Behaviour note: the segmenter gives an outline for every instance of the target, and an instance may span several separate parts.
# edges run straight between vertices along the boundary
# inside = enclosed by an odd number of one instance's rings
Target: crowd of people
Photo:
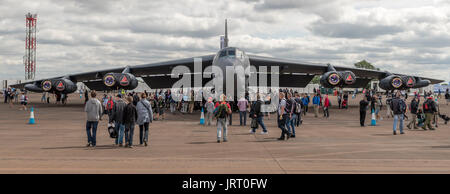
[[[421,97],[419,93],[415,93],[408,106],[408,93],[406,92],[397,91],[394,94],[386,93],[386,117],[388,118],[393,117],[393,135],[397,135],[397,127],[402,135],[404,132],[404,120],[409,120],[408,113],[408,109],[410,114],[411,120],[407,125],[408,129],[419,129],[420,126],[424,130],[435,130],[438,126],[438,121],[441,117],[446,123],[450,120],[447,115],[441,113],[439,109],[439,96],[435,97],[431,91],[425,92],[423,97],[425,100],[420,107]],[[381,120],[384,118],[379,114],[383,106],[382,101],[382,95],[379,95],[372,91],[367,91],[365,97],[360,102],[360,125],[364,128],[366,115],[369,106],[370,104],[370,111],[376,115],[376,120]],[[447,106],[450,99],[449,89],[447,90],[445,95],[447,103]]]
[[[182,97],[180,102],[173,99],[171,90],[163,90],[152,92],[145,91],[140,93],[133,92],[127,93],[123,90],[119,91],[116,95],[105,93],[101,99],[97,99],[97,91],[80,90],[80,98],[84,95],[85,109],[87,116],[86,129],[88,146],[96,147],[96,133],[99,122],[106,114],[110,131],[110,136],[114,138],[114,145],[120,147],[127,147],[132,148],[134,144],[133,140],[135,125],[139,125],[139,144],[147,146],[149,142],[149,126],[155,120],[164,120],[166,110],[173,114],[183,114],[192,113],[197,110],[203,110],[205,114],[205,125],[210,126],[215,124],[217,128],[217,142],[228,142],[228,125],[232,125],[232,112],[239,112],[239,125],[246,128],[248,119],[250,123],[250,134],[255,134],[257,129],[261,127],[261,134],[265,135],[269,133],[268,129],[264,123],[264,119],[270,119],[270,115],[276,112],[277,124],[282,133],[277,140],[286,140],[296,137],[296,130],[303,122],[303,118],[308,114],[310,103],[313,107],[314,117],[319,118],[319,112],[323,112],[323,118],[329,119],[332,103],[327,94],[321,94],[320,90],[314,90],[312,97],[307,93],[300,93],[291,89],[280,89],[278,107],[274,108],[272,112],[263,110],[263,105],[270,105],[271,96],[256,94],[256,100],[250,101],[248,94],[239,98],[236,102],[227,100],[226,95],[221,95],[217,102],[210,97],[206,100],[196,101],[196,95],[201,95],[201,91],[196,94],[193,90],[186,93],[178,92]],[[409,103],[407,102],[408,96],[407,92],[386,93],[386,100],[383,102],[383,94],[368,90],[363,90],[364,98],[359,102],[360,108],[360,125],[364,127],[368,109],[375,114],[376,120],[383,120],[382,109],[386,107],[386,118],[393,118],[393,134],[397,135],[397,128],[400,134],[404,134],[404,120],[410,120],[405,127],[417,129],[420,127],[425,130],[435,130],[438,126],[439,117],[448,122],[449,118],[445,115],[440,113],[438,100],[439,96],[434,97],[432,92],[425,92],[423,97],[425,101],[421,103],[421,95],[416,92]],[[25,92],[21,92],[12,88],[8,88],[3,91],[5,102],[12,107],[15,99],[20,100],[23,110],[27,109],[28,98]],[[337,96],[337,109],[347,109],[349,102],[349,93],[336,91],[334,95]],[[65,103],[68,95],[60,94],[55,94],[56,102]],[[50,93],[44,93],[40,101],[49,103]],[[445,94],[447,105],[450,101],[450,95],[448,89]]]
[[[9,104],[9,107],[12,108],[14,107],[14,104],[18,104],[20,99],[20,110],[27,110],[28,98],[26,91],[19,91],[19,89],[8,87],[10,88],[5,88],[2,93],[3,93],[4,99],[4,103],[7,104],[5,103]]]
[[[135,125],[139,125],[139,144],[146,146],[148,145],[149,127],[154,118],[152,105],[149,101],[146,93],[139,94],[134,92],[124,96],[120,93],[113,98],[113,96],[104,95],[101,103],[96,97],[97,93],[94,91],[90,91],[90,99],[87,100],[85,104],[85,111],[87,115],[86,129],[87,133],[87,140],[88,142],[87,147],[96,147],[96,134],[98,123],[102,119],[103,115],[108,115],[108,126],[113,128],[110,135],[114,140],[114,146],[133,148],[133,141]]]

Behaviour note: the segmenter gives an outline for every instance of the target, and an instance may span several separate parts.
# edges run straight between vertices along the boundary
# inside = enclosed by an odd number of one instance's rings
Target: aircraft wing
[[[192,73],[194,70],[194,58],[201,58],[203,70],[206,66],[210,66],[212,62],[215,55],[208,55],[204,56],[194,57],[167,61],[133,66],[129,66],[130,70],[130,73],[138,77],[142,77],[147,84],[152,88],[169,88],[166,86],[173,86],[169,83],[175,83],[176,79],[171,79],[170,76],[172,69],[176,66],[182,65],[188,67]],[[19,84],[11,85],[11,87],[23,89],[26,84],[30,84],[34,83],[39,86],[43,80],[54,79],[65,77],[67,77],[74,82],[82,82],[91,89],[96,90],[108,90],[108,88],[102,83],[102,79],[105,74],[110,73],[120,73],[127,67],[121,67],[117,68],[114,68],[73,74],[62,76],[30,81]]]
[[[202,72],[205,67],[212,65],[212,62],[215,55],[207,55],[205,56],[193,57],[168,61],[146,64],[134,66],[130,66],[130,72],[137,77],[141,77],[148,86],[153,89],[170,88],[175,82],[180,80],[175,78],[171,78],[171,73],[173,68],[177,66],[185,66],[192,72],[194,72],[194,58],[202,58]],[[87,76],[86,74],[75,75],[75,78],[83,77],[83,83],[91,89],[96,90],[109,90],[110,88],[106,87],[103,83],[102,79],[105,73],[113,72],[115,71],[103,71],[104,73],[99,74],[96,80],[86,80],[85,76],[86,77],[92,77],[92,75]],[[121,68],[119,73],[126,68]]]
[[[312,79],[316,75],[321,75],[327,72],[328,68],[327,64],[313,63],[299,61],[287,59],[280,59],[253,55],[249,55],[250,64],[258,69],[259,66],[279,66],[280,73],[279,82],[280,87],[305,87]],[[351,87],[362,87],[366,85],[373,79],[381,79],[385,77],[387,72],[383,71],[373,70],[358,68],[339,66],[333,66],[338,71],[352,71],[358,78],[356,83]],[[435,84],[439,83],[444,82],[444,80],[440,80],[422,77],[419,77],[423,79],[430,80],[431,84]],[[392,73],[398,75],[404,75],[400,74]],[[417,78],[419,76],[414,76]],[[270,71],[270,68],[267,69]]]

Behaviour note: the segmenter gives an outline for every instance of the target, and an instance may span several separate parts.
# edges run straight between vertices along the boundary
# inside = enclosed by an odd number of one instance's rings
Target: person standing
[[[96,93],[93,89],[93,91],[91,91],[91,98],[85,105],[85,112],[87,113],[87,117],[86,128],[88,144],[87,143],[86,147],[93,146],[91,147],[96,147],[96,135],[98,123],[102,116],[102,106],[100,102],[96,97]]]
[[[214,110],[214,103],[212,101],[212,97],[209,97],[208,100],[209,101],[205,104],[206,116],[207,125],[210,126],[212,122],[212,118]]]
[[[393,115],[392,110],[390,105],[392,101],[392,99],[391,95],[388,94],[387,98],[386,99],[386,108],[387,106],[386,110],[387,108],[386,117],[388,118],[393,117]]]
[[[107,108],[108,100],[109,100],[107,94],[104,94],[104,95],[101,102],[104,110],[103,114],[107,114],[107,110],[108,112]]]
[[[303,104],[303,113],[306,117],[307,110],[308,112],[309,98],[307,96],[306,92],[304,95],[303,93],[303,96],[301,100],[302,100]]]
[[[325,118],[329,118],[329,113],[330,101],[327,94],[326,96],[325,94],[324,107],[324,116]]]
[[[398,91],[396,94],[395,98],[393,98],[390,105],[392,110],[394,114],[393,133],[393,135],[396,135],[397,124],[399,121],[399,126],[400,134],[404,134],[403,130],[404,120],[404,115],[406,111],[406,106],[405,102],[401,98],[401,93]]]
[[[377,96],[376,99],[376,107],[375,111],[377,120],[383,120],[383,118],[380,113],[380,112],[382,109],[382,96],[380,95],[375,95]]]
[[[287,118],[286,125],[287,129],[290,134],[290,138],[291,137],[295,138],[295,125],[297,117],[296,118],[295,110],[296,106],[296,102],[292,96],[291,93],[289,93],[287,94],[288,98],[286,102],[286,112],[287,112],[289,117]]]
[[[25,93],[26,92],[22,92],[20,99],[20,102],[22,106],[21,110],[27,110],[27,106],[28,98]]]
[[[7,94],[9,103],[9,107],[12,108],[14,107],[13,102],[14,97],[14,93],[11,88],[8,88]]]
[[[239,110],[240,122],[240,126],[246,126],[247,114],[248,102],[242,95],[237,104]]]
[[[123,120],[124,114],[124,110],[127,104],[126,103],[122,98],[122,94],[118,94],[112,110],[111,119],[110,117],[110,122],[115,122],[115,129],[118,135],[117,136],[115,140],[115,145],[119,145],[121,147],[123,146],[123,142],[125,125],[124,126]]]
[[[140,145],[144,144],[146,147],[148,144],[149,125],[153,120],[153,114],[151,104],[147,99],[147,95],[143,92],[141,95],[141,100],[138,102],[136,107],[137,111],[137,120],[136,122],[139,126],[139,135]]]
[[[172,113],[174,113],[176,110],[176,101],[174,100],[171,92],[169,92],[168,99],[169,99],[170,111]]]
[[[338,92],[337,101],[338,99],[338,108],[341,109],[342,95],[341,96],[340,92]]]
[[[277,110],[278,115],[277,119],[278,123],[278,127],[279,127],[281,131],[281,135],[279,139],[278,137],[278,140],[286,140],[290,138],[290,135],[286,128],[286,123],[288,116],[288,115],[285,109],[286,109],[286,100],[283,92],[281,92],[279,93],[280,101],[278,105],[278,112]]]
[[[296,119],[296,127],[299,127],[300,123],[301,125],[302,119],[302,111],[304,111],[304,105],[301,98],[300,99],[300,95],[299,93],[295,93],[295,99],[294,99],[296,102],[295,113],[297,118]],[[296,135],[294,134],[293,134],[294,136]]]
[[[7,88],[4,88],[3,90],[4,102],[5,104],[8,103],[8,97],[10,96],[7,95],[8,91],[7,93]]]
[[[46,93],[48,92],[44,92],[42,93],[41,102],[45,102],[46,100]]]
[[[133,148],[133,142],[134,130],[137,118],[137,111],[133,101],[134,95],[132,96],[128,96],[127,99],[128,103],[125,108],[124,111],[124,115],[123,122],[125,126],[125,147]]]
[[[136,106],[137,106],[137,104],[140,100],[138,93],[134,93],[133,96],[133,105]]]
[[[445,97],[447,104],[448,106],[450,102],[450,92],[448,88],[446,91]]]
[[[434,117],[435,112],[437,112],[437,109],[434,101],[432,96],[431,96],[427,98],[427,99],[423,104],[423,111],[425,114],[425,123],[422,129],[427,130],[426,128],[428,127],[430,130],[434,130],[436,129],[432,127],[431,122]]]
[[[435,103],[436,111],[434,113],[433,123],[434,123],[436,128],[438,128],[438,122],[440,109],[439,106],[439,102],[438,98],[433,99],[435,100],[434,103]]]
[[[365,99],[367,98],[363,98],[360,102],[360,123],[361,127],[364,127],[365,125],[365,120],[366,116],[367,108],[369,104],[369,102]]]
[[[163,120],[165,119],[165,110],[164,112],[165,106],[165,100],[164,100],[162,95],[159,95],[157,103],[159,116],[158,117],[158,121],[160,117],[162,121]]]
[[[84,104],[86,104],[86,103],[89,99],[88,92],[86,88],[84,92],[85,97],[85,101]],[[58,101],[58,100],[57,99],[57,101]]]
[[[261,109],[261,107],[264,102],[261,98],[260,100],[260,96],[261,95],[257,94],[257,100],[251,104],[250,116],[252,119],[256,119],[257,124],[261,126],[263,130],[261,133],[262,134],[268,134],[268,132],[265,125],[263,121],[264,115]],[[250,133],[254,134],[255,133],[257,128],[252,128],[250,131]]]
[[[110,118],[112,114],[112,112],[114,105],[114,101],[112,96],[109,96],[107,102],[105,106],[106,112],[106,113],[108,116]]]
[[[217,119],[217,143],[220,143],[222,130],[223,130],[223,142],[227,142],[227,118],[230,113],[231,115],[231,108],[229,104],[229,103],[226,102],[226,97],[223,93],[220,98],[221,100],[221,102],[216,103],[216,108],[215,106],[214,114]]]
[[[18,89],[16,88],[15,87],[14,94],[14,99],[15,103],[18,103],[19,99],[19,94],[20,94]]]
[[[410,110],[412,118],[412,119],[408,125],[406,126],[410,129],[411,129],[413,125],[414,129],[418,129],[417,126],[417,115],[419,107],[419,103],[416,97],[413,97],[413,99],[410,104]]]
[[[189,113],[190,113],[192,114],[194,109],[195,97],[194,90],[191,90],[191,92],[189,104]]]
[[[343,110],[344,108],[347,109],[348,109],[349,102],[348,99],[349,101],[348,97],[348,93],[346,93],[348,92],[344,93],[343,99],[345,99],[342,101],[346,102],[343,104],[346,106],[342,106]]]
[[[314,112],[316,119],[318,116],[319,112],[320,98],[318,94],[314,94],[316,95],[313,97],[313,100]]]

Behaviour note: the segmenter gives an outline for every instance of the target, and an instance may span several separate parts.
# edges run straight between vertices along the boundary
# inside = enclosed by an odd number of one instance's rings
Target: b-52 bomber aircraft
[[[443,82],[443,80],[432,79],[415,76],[412,76],[381,71],[322,64],[309,63],[293,60],[265,57],[253,55],[248,55],[241,49],[234,47],[228,47],[228,41],[227,22],[225,19],[225,34],[222,48],[215,54],[197,57],[189,58],[132,66],[100,70],[32,81],[11,86],[17,88],[24,88],[29,91],[36,92],[44,92],[68,94],[77,91],[76,82],[83,82],[89,89],[98,91],[123,89],[128,90],[132,90],[136,88],[138,84],[136,77],[141,77],[150,88],[155,89],[171,88],[181,78],[171,78],[172,70],[177,66],[184,66],[189,68],[190,72],[199,72],[194,67],[195,58],[201,58],[202,64],[201,73],[209,66],[215,66],[220,68],[224,73],[227,67],[242,67],[245,69],[251,65],[258,69],[263,66],[270,67],[277,66],[279,69],[279,88],[304,87],[312,80],[315,75],[322,75],[320,83],[323,87],[328,88],[340,87],[343,88],[360,88],[364,87],[373,79],[380,79],[379,87],[387,91],[394,90],[402,90],[425,87],[429,85]],[[247,80],[252,72],[246,71],[245,74],[246,81],[244,83],[248,86]],[[213,78],[202,78],[202,84]],[[223,83],[226,83],[226,76],[222,76]]]

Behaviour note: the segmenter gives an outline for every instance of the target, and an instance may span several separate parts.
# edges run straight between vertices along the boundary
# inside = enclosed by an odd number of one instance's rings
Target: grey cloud
[[[423,36],[418,36],[416,35],[410,38],[406,38],[400,37],[386,41],[386,43],[400,47],[406,47],[413,48],[418,47],[418,48],[422,47],[439,48],[450,47],[450,38],[448,34],[432,35],[428,34]]]
[[[334,21],[338,19],[341,15],[342,11],[342,7],[348,3],[344,0],[317,0],[313,1],[307,0],[265,0],[260,3],[255,5],[254,7],[256,11],[293,11],[297,10],[304,13],[314,14],[319,16],[323,19],[327,21]]]
[[[216,53],[219,46],[219,35],[223,34],[223,20],[229,17],[230,45],[239,47],[248,53],[312,62],[350,65],[365,58],[379,67],[391,69],[395,72],[412,71],[409,67],[426,75],[450,80],[448,67],[450,52],[449,40],[446,29],[445,9],[429,8],[434,14],[424,12],[420,7],[406,10],[398,8],[392,9],[385,5],[386,1],[367,4],[363,1],[358,3],[358,7],[350,4],[348,0],[314,1],[269,1],[257,0],[197,1],[193,2],[165,1],[73,1],[65,0],[61,1],[45,0],[34,2],[26,1],[0,1],[0,62],[0,77],[23,79],[23,64],[25,28],[24,14],[29,11],[38,13],[38,28],[37,73],[40,78],[126,65],[133,65]]]
[[[343,23],[326,23],[322,21],[319,21],[312,24],[309,29],[310,29],[312,33],[327,37],[344,38],[356,39],[359,38],[375,38],[379,36],[386,35],[392,35],[403,31],[404,29],[398,26],[384,25],[371,25],[365,24]]]
[[[264,10],[269,10],[288,9],[303,8],[303,9],[319,7],[333,2],[335,0],[318,0],[314,1],[302,0],[265,0],[255,6],[255,9]]]

